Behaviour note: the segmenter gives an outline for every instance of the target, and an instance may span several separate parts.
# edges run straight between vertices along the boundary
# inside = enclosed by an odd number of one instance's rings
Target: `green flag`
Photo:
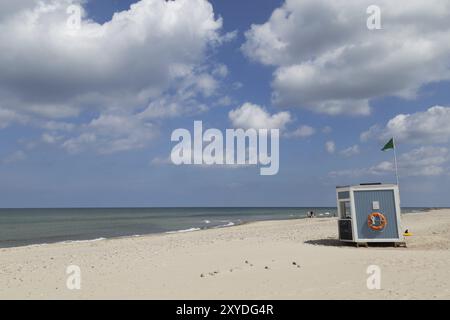
[[[391,149],[394,149],[395,148],[394,144],[394,140],[392,137],[384,146],[381,150],[384,151]]]

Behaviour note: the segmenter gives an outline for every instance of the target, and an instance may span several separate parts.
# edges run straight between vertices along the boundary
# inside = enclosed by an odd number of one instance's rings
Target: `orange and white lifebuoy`
[[[368,217],[367,225],[368,223],[368,225],[372,230],[379,231],[383,230],[386,226],[387,224],[387,220],[385,216],[381,213],[377,212],[372,212]],[[379,220],[379,224],[375,224],[375,221],[377,217]]]

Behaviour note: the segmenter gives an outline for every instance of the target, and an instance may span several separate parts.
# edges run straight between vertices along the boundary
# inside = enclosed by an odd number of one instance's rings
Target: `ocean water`
[[[9,247],[70,241],[92,240],[117,237],[134,236],[157,233],[187,232],[210,228],[221,228],[254,221],[291,219],[305,218],[309,211],[313,210],[318,218],[336,216],[336,208],[332,207],[300,208],[247,208],[82,208],[60,209],[0,209],[0,247]],[[410,208],[408,212],[424,210],[422,208]]]

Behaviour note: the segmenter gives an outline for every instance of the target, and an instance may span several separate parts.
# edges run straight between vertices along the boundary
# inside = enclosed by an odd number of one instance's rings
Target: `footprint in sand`
[[[210,272],[206,275],[212,276],[216,276],[215,275],[219,274],[219,271],[212,271],[214,272]],[[200,276],[202,278],[206,277],[207,276],[203,273],[201,273]]]

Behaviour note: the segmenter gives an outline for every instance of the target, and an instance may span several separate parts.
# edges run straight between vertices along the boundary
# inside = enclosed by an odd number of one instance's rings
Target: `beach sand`
[[[0,249],[0,299],[7,299],[181,299],[411,299],[450,299],[450,208],[427,212],[404,215],[401,223],[415,235],[406,238],[408,248],[379,247],[359,248],[342,245],[337,241],[337,221],[333,218],[257,222],[228,228],[206,230],[188,233],[168,234],[87,242],[67,243]],[[68,265],[78,265],[81,271],[81,290],[68,290],[66,284],[67,277],[66,270]],[[381,290],[369,290],[365,282],[369,276],[366,272],[369,265],[378,265],[381,271]]]

